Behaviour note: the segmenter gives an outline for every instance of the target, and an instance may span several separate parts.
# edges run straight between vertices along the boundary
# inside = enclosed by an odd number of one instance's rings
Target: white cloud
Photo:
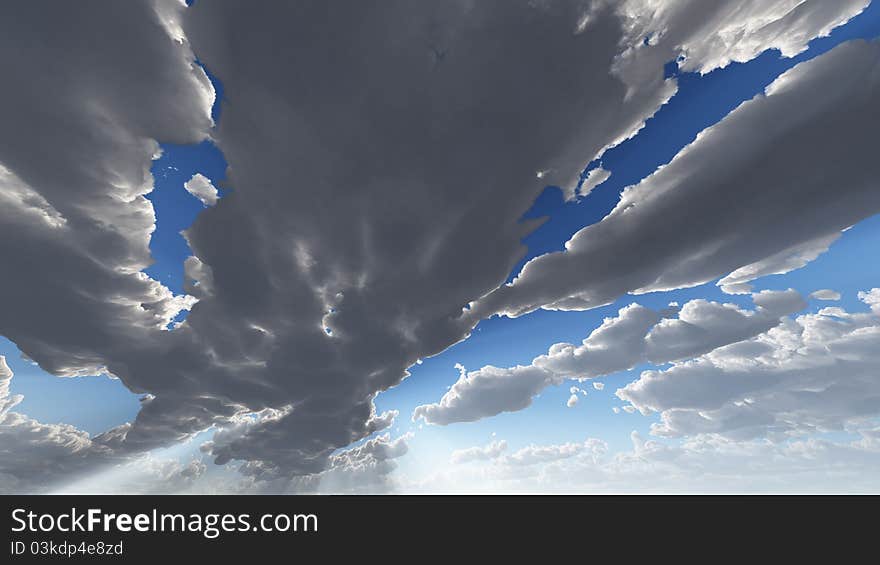
[[[591,438],[581,443],[570,443],[544,446],[532,445],[523,448],[504,458],[503,463],[508,465],[519,466],[525,466],[552,462],[570,458],[582,453],[587,453],[592,457],[596,457],[605,453],[607,446],[604,441]]]
[[[754,337],[780,324],[783,317],[803,309],[807,305],[798,293],[790,289],[786,291],[763,291],[753,295],[756,310],[744,310],[732,304],[724,304],[698,299],[659,312],[634,303],[621,309],[617,317],[608,318],[579,345],[559,342],[550,347],[548,353],[535,358],[531,365],[506,368],[489,366],[467,373],[462,366],[460,378],[437,403],[418,406],[413,413],[413,420],[422,418],[429,423],[444,425],[456,422],[473,421],[505,412],[525,409],[544,388],[562,383],[566,379],[590,379],[629,369],[641,363],[660,364],[696,356],[726,345]],[[570,390],[569,408],[577,402],[577,396]]]
[[[482,447],[474,447],[453,451],[451,455],[451,462],[454,464],[460,464],[475,461],[495,459],[501,456],[503,452],[507,449],[507,442],[503,440],[498,441],[494,441],[487,445]]]
[[[610,178],[611,172],[600,167],[590,171],[580,188],[579,193],[582,195],[587,195],[595,188]]]
[[[679,436],[713,433],[735,438],[778,437],[848,429],[880,416],[880,388],[875,375],[880,362],[880,309],[872,301],[880,290],[874,289],[859,296],[874,309],[869,313],[851,313],[834,306],[788,320],[762,335],[718,349],[689,361],[674,364],[669,369],[644,371],[638,380],[617,391],[616,395],[644,413],[658,412],[662,421],[652,427],[654,433],[665,436]]]
[[[218,192],[210,180],[200,173],[196,173],[191,179],[184,184],[184,188],[191,194],[197,198],[207,206],[212,206],[216,204],[218,199]]]
[[[820,289],[810,294],[810,297],[818,300],[827,301],[836,301],[840,300],[841,296],[839,292],[829,289]]]
[[[623,58],[627,61],[638,58],[646,65],[679,59],[683,71],[696,71],[704,74],[733,62],[746,62],[767,49],[778,49],[783,56],[791,57],[805,50],[810,39],[827,35],[831,30],[861,12],[871,0],[843,0],[832,2],[821,0],[745,0],[706,2],[699,0],[624,0],[619,9],[624,14],[631,47]]]
[[[535,396],[548,386],[561,383],[563,378],[533,365],[521,366],[502,368],[487,366],[462,376],[437,403],[418,406],[413,413],[413,421],[423,417],[428,423],[444,425],[456,422],[474,421],[506,411],[514,411],[523,409],[529,406]]]
[[[366,442],[359,447],[345,451],[331,458],[329,468],[316,476],[318,492],[327,493],[373,493],[394,490],[394,483],[390,475],[396,468],[395,460],[405,455],[408,451],[408,441],[412,438],[412,434],[405,434],[393,440],[389,434],[384,434]]]
[[[868,305],[872,312],[880,315],[880,288],[874,288],[866,292],[861,290],[858,294],[858,299]]]
[[[740,295],[751,294],[753,291],[753,285],[746,283],[727,283],[723,284],[719,284],[720,289],[726,294],[735,295]]]

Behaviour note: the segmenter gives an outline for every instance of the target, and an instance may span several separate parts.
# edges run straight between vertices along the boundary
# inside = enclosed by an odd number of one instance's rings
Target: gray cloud
[[[631,21],[592,3],[586,24],[582,2],[504,4],[460,2],[418,7],[406,2],[338,10],[324,2],[299,6],[290,18],[279,17],[278,8],[234,3],[198,4],[187,19],[186,32],[200,58],[222,80],[228,100],[216,138],[230,164],[231,195],[197,220],[187,235],[198,259],[211,268],[214,294],[201,300],[186,322],[184,331],[255,361],[247,370],[218,380],[214,366],[200,382],[255,409],[296,400],[296,408],[282,418],[254,428],[224,456],[254,460],[264,454],[271,464],[289,468],[304,460],[320,461],[327,452],[372,433],[368,421],[373,394],[399,383],[409,365],[466,337],[475,322],[457,317],[462,306],[501,283],[522,253],[520,239],[532,226],[517,221],[546,181],[568,185],[585,163],[633,132],[675,91],[674,81],[662,79],[662,62],[633,74],[641,56],[620,48],[636,41]],[[853,2],[816,18],[780,23],[810,37],[858,12]],[[229,225],[241,226],[239,237],[225,237]],[[254,350],[237,352],[253,334]],[[534,171],[550,171],[538,183]],[[302,89],[300,77],[308,77],[309,89]],[[243,264],[252,276],[241,277]],[[255,380],[264,386],[244,388]]]
[[[228,468],[215,477],[206,476],[207,465],[197,457],[184,462],[158,451],[149,451],[145,453],[127,452],[123,442],[130,426],[126,424],[95,437],[70,425],[58,423],[44,423],[12,410],[23,400],[22,395],[11,395],[10,386],[13,373],[0,355],[0,493],[88,493],[111,494],[117,493],[242,492],[260,493],[347,492],[379,492],[394,489],[394,482],[389,476],[396,467],[394,461],[407,453],[411,433],[392,439],[388,433],[380,435],[352,449],[334,454],[323,471],[304,477],[295,477],[257,462],[243,464],[237,479]],[[200,451],[209,452],[242,436],[247,428],[262,420],[278,418],[279,414],[268,410],[260,414],[234,416]],[[377,429],[389,428],[397,412],[391,411],[374,417]],[[193,449],[193,456],[200,455]]]
[[[780,324],[783,317],[803,309],[807,305],[796,291],[783,291],[764,291],[753,295],[756,310],[744,310],[732,304],[723,304],[700,299],[662,311],[656,311],[634,303],[620,310],[617,317],[608,318],[579,345],[560,343],[551,346],[547,354],[535,358],[531,365],[506,368],[487,366],[469,373],[463,370],[460,378],[437,403],[418,406],[413,413],[413,419],[424,418],[427,422],[442,425],[457,422],[477,420],[504,412],[525,409],[544,388],[561,383],[566,379],[590,379],[629,369],[641,363],[660,364],[693,357],[761,334]]]
[[[718,286],[725,292],[732,294],[751,293],[751,287],[748,283],[763,276],[786,273],[801,268],[828,250],[832,244],[840,238],[842,232],[837,232],[829,235],[820,237],[792,247],[764,258],[754,263],[739,268],[718,281]]]
[[[495,313],[517,316],[538,308],[580,310],[607,304],[621,295],[694,286],[731,274],[721,284],[740,285],[757,276],[790,270],[817,256],[843,230],[880,210],[880,193],[875,189],[880,166],[873,154],[873,125],[880,112],[880,74],[876,73],[880,42],[852,41],[788,71],[767,88],[767,93],[743,104],[715,126],[704,131],[671,162],[640,183],[625,190],[617,206],[605,219],[576,233],[561,252],[548,254],[529,261],[515,280],[476,302],[466,317],[479,318]]]
[[[850,313],[834,306],[790,320],[758,337],[718,349],[690,361],[674,364],[670,369],[645,371],[638,380],[617,391],[617,395],[645,413],[659,412],[662,421],[652,427],[654,433],[665,436],[680,436],[704,433],[722,434],[732,438],[773,437],[842,430],[859,425],[880,415],[880,388],[877,383],[876,372],[880,357],[880,288],[859,295],[873,309],[868,313]]]
[[[791,50],[857,12],[859,2],[807,3],[797,18],[760,8],[731,14],[729,1],[719,13],[741,28],[736,44],[709,44],[697,39],[711,31],[682,4],[658,19],[648,4],[493,2],[278,3],[201,2],[186,10],[179,1],[70,4],[34,2],[5,5],[0,16],[0,67],[7,85],[0,93],[0,200],[0,261],[9,275],[0,279],[0,331],[46,370],[60,376],[112,372],[133,391],[149,394],[135,421],[102,437],[103,447],[130,454],[181,440],[212,426],[237,428],[242,416],[256,419],[206,448],[219,461],[242,460],[251,474],[316,474],[340,464],[335,452],[388,426],[371,404],[376,394],[399,383],[412,363],[467,337],[477,319],[461,318],[462,307],[501,285],[523,252],[521,240],[537,223],[517,221],[547,181],[571,187],[583,165],[635,131],[675,90],[675,81],[663,79],[662,64],[681,44],[702,70],[752,56],[767,46]],[[229,160],[230,194],[200,214],[186,234],[195,255],[186,264],[187,296],[177,296],[141,272],[151,261],[148,244],[156,219],[146,195],[152,188],[150,170],[159,142],[194,143],[211,135]],[[219,128],[213,130],[209,111],[215,95],[192,50],[224,83],[226,99]],[[193,307],[187,320],[169,332],[165,329],[180,310]],[[644,34],[655,32],[658,41],[644,45]]]
[[[840,293],[831,289],[820,289],[810,294],[810,297],[818,300],[827,301],[838,301],[841,297]]]
[[[148,243],[156,221],[152,206],[145,196],[153,187],[149,169],[159,150],[156,139],[182,144],[202,140],[211,126],[210,107],[215,93],[203,71],[193,63],[192,53],[173,37],[171,22],[180,9],[165,3],[160,17],[152,2],[95,2],[79,5],[34,1],[4,4],[0,18],[0,68],[6,85],[0,94],[0,119],[4,124],[0,147],[0,257],[5,275],[0,280],[0,331],[48,371],[57,375],[90,375],[108,370],[125,374],[130,352],[141,344],[162,341],[163,327],[192,300],[174,296],[165,286],[139,272],[151,263]]]
[[[199,217],[186,235],[200,264],[210,269],[209,288],[176,334],[218,354],[188,367],[187,378],[198,383],[199,397],[233,398],[255,411],[295,404],[282,418],[261,423],[222,452],[222,459],[266,460],[267,466],[314,472],[333,450],[373,433],[368,423],[373,395],[399,383],[411,364],[465,338],[474,324],[458,319],[464,305],[502,283],[523,252],[521,240],[536,224],[518,222],[546,182],[567,182],[608,145],[631,134],[675,89],[656,68],[650,83],[628,86],[610,70],[620,50],[621,22],[609,9],[597,10],[593,23],[577,33],[583,2],[563,2],[545,5],[456,2],[420,5],[409,2],[366,4],[301,3],[284,16],[277,4],[201,3],[188,12],[185,31],[199,57],[223,83],[227,100],[215,138],[230,164],[230,194]],[[538,170],[553,171],[546,178],[535,179]]]

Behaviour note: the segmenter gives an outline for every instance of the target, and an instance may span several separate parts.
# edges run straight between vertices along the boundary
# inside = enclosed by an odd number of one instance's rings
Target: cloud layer
[[[223,430],[205,450],[221,463],[241,460],[247,477],[316,476],[353,467],[375,469],[381,478],[389,460],[405,451],[405,440],[379,436],[344,456],[338,450],[388,428],[391,416],[374,411],[374,395],[401,382],[408,366],[465,338],[480,318],[498,312],[516,314],[540,307],[593,307],[629,291],[687,285],[717,277],[818,237],[828,237],[876,209],[876,159],[869,159],[868,126],[876,115],[876,44],[854,43],[795,70],[700,139],[666,168],[625,194],[612,216],[572,239],[567,252],[531,261],[514,286],[498,289],[523,254],[521,240],[537,223],[518,221],[548,181],[562,185],[572,197],[582,168],[607,148],[632,135],[676,91],[675,79],[664,79],[663,63],[682,55],[684,68],[706,71],[775,47],[790,55],[859,11],[867,2],[675,2],[501,2],[265,3],[144,1],[77,5],[28,2],[0,8],[0,66],[6,86],[0,94],[0,264],[0,331],[44,369],[59,376],[114,374],[132,391],[147,394],[136,420],[101,437],[100,449],[121,457],[177,442],[216,425]],[[148,199],[159,142],[195,143],[211,137],[229,162],[229,194],[220,199],[196,178],[187,187],[209,205],[185,234],[194,254],[186,263],[186,296],[178,296],[145,274],[156,217]],[[75,429],[39,428],[68,454],[98,449]],[[216,129],[210,117],[215,92],[196,57],[224,83],[223,117]],[[525,402],[546,384],[527,374],[517,385]],[[741,143],[758,123],[772,147]],[[4,410],[9,435],[34,425]],[[841,164],[832,177],[815,169],[825,158]],[[180,310],[192,308],[185,322],[167,329]],[[759,173],[760,156],[779,165]],[[799,163],[803,178],[789,177],[797,154]],[[740,186],[737,207],[723,197]],[[718,179],[705,186],[706,162]],[[795,197],[798,214],[781,212]],[[821,188],[835,182],[835,200]],[[485,296],[463,317],[462,307]],[[689,226],[687,237],[669,226]]]
[[[577,493],[752,493],[874,493],[880,485],[876,471],[880,461],[880,432],[875,428],[865,428],[852,439],[834,442],[820,439],[810,439],[775,443],[764,441],[737,441],[713,435],[701,435],[679,443],[648,440],[633,432],[631,449],[611,453],[603,440],[591,438],[583,442],[527,446],[516,452],[520,457],[500,457],[453,466],[399,485],[400,492],[415,493]]]

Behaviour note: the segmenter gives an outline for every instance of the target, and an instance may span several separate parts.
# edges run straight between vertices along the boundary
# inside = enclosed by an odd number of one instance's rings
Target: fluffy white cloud
[[[408,451],[408,440],[412,439],[412,434],[406,434],[392,440],[389,434],[384,434],[366,442],[359,447],[345,451],[332,457],[327,470],[315,476],[317,491],[325,493],[374,493],[395,490],[395,484],[390,475],[397,468],[394,460],[405,455]]]
[[[197,198],[207,206],[211,206],[215,205],[218,199],[218,192],[216,188],[209,179],[200,173],[196,173],[191,179],[184,184],[184,188],[191,194]]]
[[[545,388],[560,383],[567,378],[589,379],[629,369],[641,363],[660,364],[693,357],[723,346],[754,337],[780,324],[781,318],[805,308],[806,304],[796,291],[764,291],[753,295],[756,310],[744,310],[732,304],[723,304],[699,299],[661,311],[656,311],[637,304],[632,304],[620,310],[617,317],[608,318],[579,345],[560,343],[551,346],[547,354],[535,358],[531,365],[506,368],[487,366],[469,373],[462,370],[462,375],[438,403],[418,406],[413,413],[413,419],[423,418],[430,423],[445,425],[453,422],[472,421],[505,412],[520,410],[530,405],[533,398]],[[569,408],[577,402],[577,396],[573,393],[568,402]]]
[[[859,296],[872,310],[867,313],[851,313],[836,307],[823,308],[816,313],[797,316],[757,337],[717,349],[687,362],[677,363],[668,369],[644,371],[638,380],[617,391],[616,395],[644,413],[659,412],[662,421],[652,427],[653,433],[664,436],[679,436],[713,433],[735,438],[768,437],[772,438],[861,427],[880,415],[880,387],[876,378],[880,357],[880,289],[874,289]]]
[[[868,305],[872,312],[876,313],[880,313],[880,288],[874,288],[868,291],[863,291],[859,292],[858,297],[861,301]]]

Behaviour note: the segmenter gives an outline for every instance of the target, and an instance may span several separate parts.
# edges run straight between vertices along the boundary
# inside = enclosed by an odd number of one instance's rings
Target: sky
[[[122,8],[108,3],[64,8],[36,3],[0,18],[18,57],[0,48],[0,66],[15,86],[0,98],[4,120],[20,125],[0,143],[0,357],[0,492],[553,492],[877,492],[880,466],[880,263],[872,259],[880,242],[880,166],[872,156],[880,110],[880,6],[867,0],[704,3],[680,0],[657,6],[647,0],[354,5],[349,2],[278,4],[149,0]],[[40,68],[52,70],[64,88],[45,89]]]

